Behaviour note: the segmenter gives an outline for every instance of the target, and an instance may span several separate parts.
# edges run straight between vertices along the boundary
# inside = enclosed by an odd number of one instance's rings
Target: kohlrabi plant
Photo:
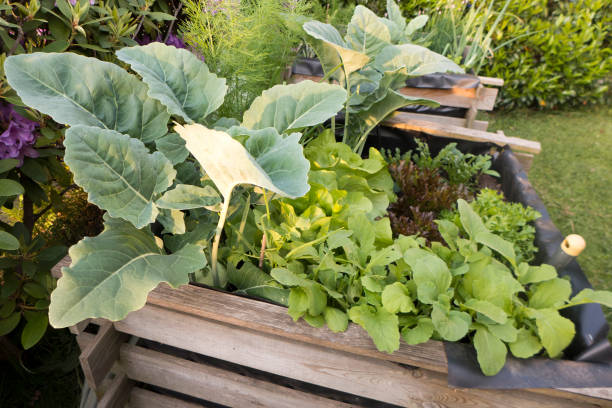
[[[425,24],[427,18],[419,17],[407,23],[395,2],[388,0],[387,5],[388,18],[380,18],[367,8],[360,5],[356,7],[344,39],[333,26],[317,21],[306,22],[302,27],[308,35],[308,41],[315,51],[322,65],[326,79],[334,79],[347,90],[348,96],[344,108],[344,132],[343,141],[351,146],[355,152],[361,153],[369,133],[384,119],[398,109],[411,104],[438,106],[434,101],[404,95],[398,90],[405,86],[406,78],[439,72],[464,73],[463,69],[449,59],[418,45],[409,43],[411,35]]]
[[[306,193],[309,166],[299,143],[301,130],[324,122],[341,110],[347,92],[337,85],[308,83],[274,87],[255,100],[244,116],[243,123],[218,117],[214,113],[223,102],[227,88],[224,80],[209,72],[207,66],[189,51],[157,43],[125,48],[116,53],[140,78],[113,64],[69,53],[59,54],[37,53],[6,58],[5,69],[8,81],[25,104],[68,126],[64,143],[66,163],[74,174],[74,181],[88,193],[90,201],[106,211],[104,231],[96,237],[83,239],[69,250],[72,266],[65,268],[51,297],[49,320],[54,327],[69,326],[89,317],[102,317],[117,321],[145,304],[148,292],[164,281],[176,287],[188,283],[189,274],[212,275],[216,283],[217,252],[233,189],[240,184],[255,185],[278,196],[297,197]],[[214,242],[207,255],[203,249],[208,247],[217,223]],[[170,118],[175,120],[174,132],[168,128]]]

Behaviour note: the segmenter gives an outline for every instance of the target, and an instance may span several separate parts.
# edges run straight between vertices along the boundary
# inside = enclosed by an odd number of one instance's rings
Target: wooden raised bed
[[[81,362],[88,383],[100,396],[99,407],[121,407],[127,402],[130,407],[196,407],[207,401],[229,406],[312,407],[383,406],[391,405],[417,407],[447,406],[452,407],[593,407],[612,406],[612,392],[608,389],[544,389],[498,390],[456,389],[446,386],[447,364],[443,344],[437,340],[414,346],[402,343],[400,350],[392,354],[378,352],[366,332],[353,323],[345,333],[333,333],[325,328],[316,330],[303,321],[293,322],[283,307],[252,299],[191,285],[173,290],[163,283],[150,294],[145,307],[128,315],[124,320],[113,323],[98,319],[84,322],[72,328],[82,349]],[[144,339],[165,345],[156,348]],[[95,326],[99,326],[96,335],[87,331]],[[66,258],[57,268],[70,262]]]

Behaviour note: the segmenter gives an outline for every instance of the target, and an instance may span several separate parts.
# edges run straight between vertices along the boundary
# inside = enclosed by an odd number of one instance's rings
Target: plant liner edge
[[[444,342],[448,363],[448,384],[453,387],[495,389],[612,387],[612,347],[607,338],[609,327],[601,306],[597,304],[585,304],[561,310],[561,314],[573,322],[577,332],[570,345],[564,351],[564,359],[554,359],[539,357],[524,359],[515,358],[509,352],[503,369],[495,376],[486,376],[481,372],[474,347],[470,344],[457,342]],[[508,145],[501,148],[490,143],[463,141],[431,136],[424,133],[415,134],[426,139],[433,155],[449,143],[456,142],[458,149],[465,153],[488,154],[493,147],[501,151],[493,157],[492,168],[500,173],[502,189],[506,199],[532,207],[540,213],[541,217],[534,221],[536,231],[535,244],[538,248],[535,264],[550,263],[559,250],[564,237],[559,229],[554,225],[544,204],[529,181],[520,163]],[[417,146],[414,141],[415,133],[378,126],[369,137],[367,146],[390,149],[399,148],[402,153]],[[558,269],[559,276],[569,276],[572,286],[572,296],[584,289],[592,287],[575,258],[565,266]]]

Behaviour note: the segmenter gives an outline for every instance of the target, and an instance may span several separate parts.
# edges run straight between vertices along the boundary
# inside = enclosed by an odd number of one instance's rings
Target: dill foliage
[[[185,40],[198,53],[202,56],[211,71],[226,79],[229,88],[224,103],[218,112],[219,115],[241,119],[241,115],[262,91],[282,82],[284,72],[295,56],[295,50],[301,40],[300,33],[291,28],[287,22],[299,19],[306,14],[310,6],[303,0],[184,0],[184,9],[186,18],[182,25]]]

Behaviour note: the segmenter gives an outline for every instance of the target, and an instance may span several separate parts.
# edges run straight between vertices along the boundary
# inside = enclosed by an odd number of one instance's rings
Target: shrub
[[[612,51],[610,47],[612,30],[612,3],[600,0],[588,0],[549,2],[542,0],[513,1],[509,8],[508,13],[499,26],[493,42],[499,44],[514,38],[518,40],[496,51],[495,56],[483,70],[482,75],[501,77],[506,81],[498,100],[498,105],[510,108],[522,106],[536,106],[551,108],[601,102],[606,95],[612,68]],[[518,38],[528,33],[531,35]]]

